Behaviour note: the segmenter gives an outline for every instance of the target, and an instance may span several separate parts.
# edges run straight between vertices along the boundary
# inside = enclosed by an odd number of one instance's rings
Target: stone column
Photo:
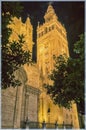
[[[20,68],[18,71],[17,70],[15,74],[17,79],[21,81],[20,82],[23,84],[21,86],[17,86],[16,91],[15,103],[14,114],[14,128],[20,128],[21,126],[21,115],[22,105],[22,101],[24,90],[25,84],[27,80],[27,77],[25,72],[23,68]]]
[[[17,86],[19,87],[15,90],[18,91],[16,96],[17,96],[15,99],[15,108],[14,112],[15,110],[14,115],[14,128],[20,128],[21,119],[20,121],[21,117],[21,109],[22,101],[23,87],[25,86]]]

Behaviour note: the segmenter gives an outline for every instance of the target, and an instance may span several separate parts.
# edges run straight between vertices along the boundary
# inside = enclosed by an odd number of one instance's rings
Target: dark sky
[[[84,32],[84,10],[85,6],[83,1],[79,2],[80,1],[76,2],[52,2],[52,4],[53,8],[54,8],[59,20],[62,24],[64,24],[65,27],[67,31],[68,42],[69,44],[70,55],[73,56],[73,48],[74,42],[78,39],[78,35],[79,35]],[[46,2],[22,2],[23,7],[24,5],[24,10],[22,15],[23,19],[24,22],[26,18],[29,15],[31,19],[31,22],[34,28],[34,40],[36,44],[36,27],[39,20],[41,25],[44,21],[44,16],[46,11],[49,4],[49,1]]]

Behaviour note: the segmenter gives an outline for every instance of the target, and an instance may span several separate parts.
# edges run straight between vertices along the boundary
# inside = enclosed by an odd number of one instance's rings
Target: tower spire
[[[51,3],[50,1],[46,12],[44,17],[45,21],[45,22],[49,22],[51,20],[57,20],[58,17],[56,16],[53,6],[52,7]]]
[[[27,14],[26,24],[29,25],[27,24],[31,24],[30,21],[30,16],[31,15]]]
[[[49,5],[52,5],[54,3],[51,1],[50,0]]]

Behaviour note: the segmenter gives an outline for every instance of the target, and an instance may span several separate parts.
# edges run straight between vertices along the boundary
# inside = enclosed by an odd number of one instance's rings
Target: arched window
[[[54,25],[52,25],[52,31],[54,29]]]

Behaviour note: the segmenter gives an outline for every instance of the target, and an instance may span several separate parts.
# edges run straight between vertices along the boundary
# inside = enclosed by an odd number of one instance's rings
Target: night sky
[[[55,12],[57,15],[59,20],[65,27],[67,32],[67,36],[69,45],[70,56],[73,56],[73,46],[76,41],[77,39],[78,41],[78,36],[82,33],[84,32],[84,11],[85,7],[83,6],[85,6],[83,1],[81,2],[51,2],[52,5],[55,10]],[[34,35],[33,33],[34,38],[35,39],[33,39],[36,44],[36,29],[38,21],[39,21],[41,25],[44,21],[44,16],[46,11],[49,4],[49,0],[48,2],[21,2],[21,3],[24,8],[22,15],[23,22],[25,21],[27,16],[29,15],[30,19],[31,17],[31,22],[33,26],[34,30]],[[33,47],[36,48],[36,46]]]

